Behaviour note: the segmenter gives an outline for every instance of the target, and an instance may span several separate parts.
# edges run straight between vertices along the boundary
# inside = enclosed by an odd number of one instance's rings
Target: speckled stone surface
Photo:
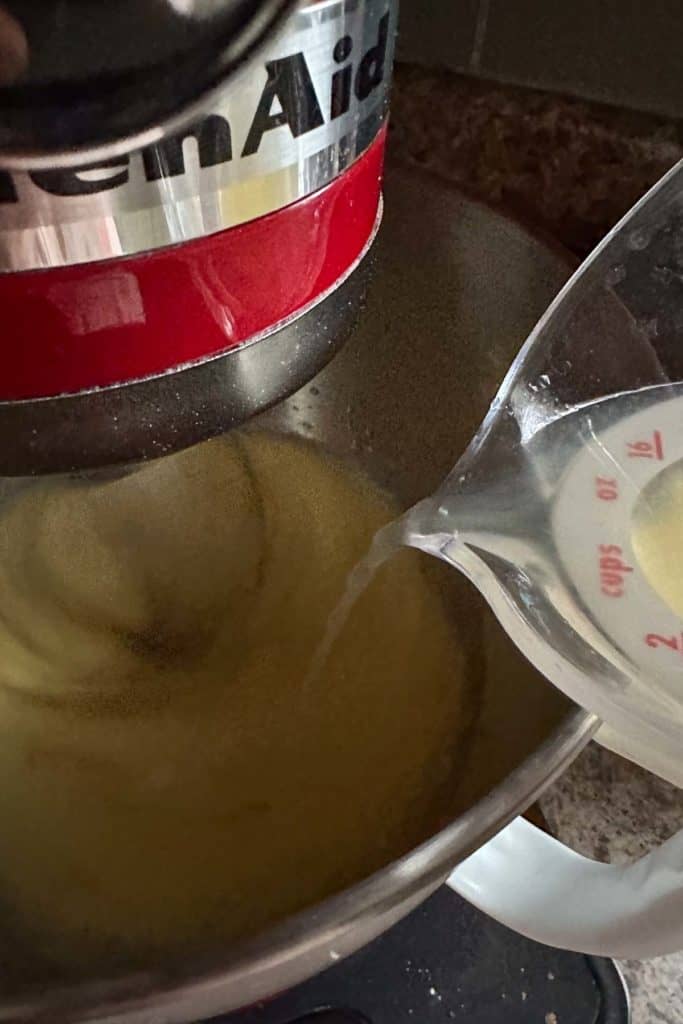
[[[683,131],[680,124],[542,93],[477,82],[450,73],[398,66],[393,102],[392,147],[404,158],[420,164],[459,184],[474,196],[500,204],[542,228],[579,256],[586,253],[643,192],[683,155]],[[635,858],[683,826],[683,793],[593,744],[543,798],[542,807],[551,830],[576,850],[597,859],[618,862]],[[623,963],[632,998],[634,1024],[681,1024],[683,1020],[683,953],[646,962]]]
[[[669,785],[595,744],[591,744],[563,776],[542,798],[541,805],[551,831],[576,850],[599,860],[622,863],[636,858],[683,827],[683,792]],[[622,964],[632,998],[634,1024],[679,1024],[683,1019],[683,953],[646,962],[629,961]]]
[[[410,159],[441,174],[465,188],[470,194],[502,205],[549,232],[578,254],[585,254],[648,187],[683,155],[683,127],[650,115],[617,111],[605,106],[529,90],[480,82],[451,73],[398,65],[392,99],[391,145]]]

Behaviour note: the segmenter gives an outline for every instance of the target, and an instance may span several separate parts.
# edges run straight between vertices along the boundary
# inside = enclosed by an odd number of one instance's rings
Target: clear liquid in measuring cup
[[[549,428],[549,453],[564,465],[549,506],[549,525],[560,563],[574,592],[601,631],[634,666],[663,684],[672,677],[676,687],[683,667],[683,577],[680,572],[683,560],[683,386],[664,385],[618,394],[579,409]],[[542,448],[542,435],[536,444]]]

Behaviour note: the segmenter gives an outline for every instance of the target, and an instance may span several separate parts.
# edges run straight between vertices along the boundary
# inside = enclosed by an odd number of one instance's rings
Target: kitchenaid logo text
[[[0,170],[0,203],[8,213],[8,206],[28,207],[29,217],[0,222],[0,229],[58,223],[69,218],[69,203],[110,194],[109,206],[117,193],[124,201],[101,213],[150,207],[202,192],[200,170],[224,167],[232,171],[226,179],[206,179],[209,190],[277,172],[312,156],[302,143],[317,132],[316,153],[340,141],[354,125],[356,132],[364,110],[375,109],[387,92],[393,30],[391,9],[370,0],[339,5],[340,17],[320,21],[320,14],[301,12],[279,43],[280,52],[291,35],[301,44],[296,50],[266,60],[257,72],[251,69],[227,91],[218,109],[182,133],[133,155],[78,168],[40,171],[14,175]],[[168,192],[158,186],[151,196],[144,186],[183,176],[195,178],[188,189]],[[190,156],[189,140],[195,140],[195,157]],[[296,27],[297,18],[303,19],[304,28]],[[93,213],[92,200],[84,212]],[[57,196],[66,203],[54,203]],[[339,35],[340,19],[344,32]],[[50,197],[46,204],[40,196]]]
[[[213,234],[284,208],[322,188],[344,172],[371,144],[382,129],[387,110],[396,23],[397,0],[320,0],[297,11],[258,59],[248,64],[228,86],[205,117],[185,131],[154,146],[111,161],[74,168],[11,173],[0,171],[0,272],[66,266],[139,253]]]

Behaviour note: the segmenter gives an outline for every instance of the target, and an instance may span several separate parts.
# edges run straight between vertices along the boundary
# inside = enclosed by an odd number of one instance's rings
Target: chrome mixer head
[[[0,92],[0,308],[3,314],[3,373],[0,379],[0,474],[17,476],[81,471],[159,457],[229,429],[295,392],[323,368],[351,332],[360,310],[369,272],[368,254],[381,222],[381,177],[398,0],[306,0],[215,97],[212,92],[292,6],[293,0],[129,0],[111,5],[92,0],[0,0],[0,74],[3,24],[26,35],[28,62]]]
[[[127,0],[107,4],[96,0],[4,0],[0,6],[0,162],[4,167],[53,168],[73,165],[84,159],[101,161],[157,141],[201,114],[212,96],[296,4],[296,0]]]

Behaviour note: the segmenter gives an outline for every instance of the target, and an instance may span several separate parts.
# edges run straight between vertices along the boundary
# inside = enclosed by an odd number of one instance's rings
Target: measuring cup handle
[[[644,959],[683,950],[683,830],[637,861],[623,866],[599,863],[574,852],[522,818],[518,818],[457,867],[448,880],[448,885],[484,912],[514,930],[541,943],[583,953],[627,959]]]

